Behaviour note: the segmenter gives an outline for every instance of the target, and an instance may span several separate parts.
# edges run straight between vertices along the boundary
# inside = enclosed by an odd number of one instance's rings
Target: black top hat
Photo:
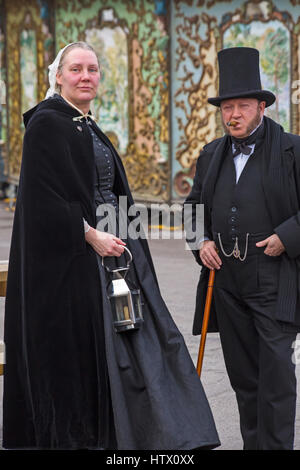
[[[208,101],[211,105],[220,106],[221,101],[228,99],[247,97],[256,98],[262,101],[266,101],[266,107],[272,105],[276,99],[275,95],[271,92],[266,90],[262,90],[260,77],[259,62],[259,52],[257,49],[245,47],[236,47],[221,50],[218,54],[219,70],[219,96],[215,98],[209,98]]]

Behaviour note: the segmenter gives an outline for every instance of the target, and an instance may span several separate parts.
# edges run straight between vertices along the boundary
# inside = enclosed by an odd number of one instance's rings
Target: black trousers
[[[246,261],[242,262],[234,258],[226,258],[221,254],[223,265],[216,275],[214,298],[219,326],[221,342],[226,366],[230,381],[236,395],[240,416],[240,424],[245,450],[252,449],[270,450],[293,449],[295,415],[296,409],[296,388],[295,365],[293,361],[293,343],[296,338],[296,332],[284,332],[281,324],[273,318],[276,304],[280,258],[270,257],[261,252],[248,255]]]

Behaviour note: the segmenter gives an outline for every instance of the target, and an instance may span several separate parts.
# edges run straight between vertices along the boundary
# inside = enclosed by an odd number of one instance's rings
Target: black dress
[[[139,330],[119,334],[114,331],[110,304],[106,292],[107,277],[101,259],[86,241],[83,228],[83,217],[91,226],[96,227],[95,211],[108,201],[117,207],[122,194],[132,208],[133,202],[121,160],[111,143],[92,120],[89,124],[57,94],[39,104],[24,115],[25,131],[22,164],[10,254],[6,301],[4,338],[6,347],[3,405],[3,448],[81,449],[86,448],[132,450],[213,448],[220,444],[207,399],[185,344],[161,296],[146,239],[124,239],[133,256],[129,276],[142,293],[144,323]],[[105,257],[105,263],[124,263],[124,258]]]
[[[157,441],[162,448],[189,449],[198,447],[213,448],[219,445],[218,439],[213,420],[204,392],[182,337],[171,317],[159,293],[155,295],[158,290],[157,284],[148,267],[146,258],[138,240],[127,238],[125,242],[134,256],[126,280],[131,288],[139,288],[141,292],[143,314],[145,322],[141,330],[112,334],[118,351],[121,346],[122,358],[118,366],[126,374],[132,378],[132,390],[124,390],[124,397],[112,397],[113,409],[116,405],[119,410],[123,405],[125,412],[125,404],[120,406],[125,397],[127,412],[131,416],[133,428],[136,415],[142,414],[146,424],[144,429],[136,424],[140,440],[139,449],[148,449],[153,436],[145,435],[145,430],[151,428],[151,420],[154,420],[153,433],[160,429],[160,437]],[[113,191],[115,172],[114,158],[110,149],[97,135],[89,122],[89,129],[92,135],[95,160],[95,175],[94,179],[95,209],[104,204],[112,206],[117,220],[115,236],[118,235],[119,210],[117,197]],[[112,321],[110,307],[105,288],[109,281],[109,275],[103,267],[102,258],[97,255],[102,287],[103,312],[110,312],[103,317],[109,324],[110,332]],[[110,269],[126,265],[127,257],[123,254],[119,257],[106,257],[103,261],[105,266]],[[122,434],[122,429],[114,427],[110,419],[114,412],[106,414],[103,427],[115,431],[116,435]],[[114,444],[114,433],[110,432],[110,441],[103,441],[110,449]],[[144,283],[146,292],[153,292],[154,306],[142,287]],[[97,215],[97,224],[103,220],[104,215]],[[139,409],[139,394],[142,398],[143,408]],[[145,405],[145,398],[148,394],[148,400],[149,411]],[[149,415],[150,408],[154,411],[154,416]],[[114,227],[108,223],[107,230]],[[107,382],[104,389],[110,390]],[[132,391],[136,396],[130,398]]]

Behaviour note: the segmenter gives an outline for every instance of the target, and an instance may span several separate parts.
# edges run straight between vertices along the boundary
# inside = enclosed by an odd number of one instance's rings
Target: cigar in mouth
[[[238,124],[238,122],[236,121],[230,121],[225,124],[229,127],[231,126],[232,127],[236,127]]]

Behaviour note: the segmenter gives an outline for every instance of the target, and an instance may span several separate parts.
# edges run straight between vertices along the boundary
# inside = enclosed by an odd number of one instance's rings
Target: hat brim
[[[249,98],[255,98],[261,101],[265,101],[266,103],[266,107],[268,107],[272,105],[275,101],[276,100],[276,96],[271,92],[267,90],[252,90],[254,91],[249,91],[233,93],[213,98],[208,98],[208,102],[213,105],[219,107],[222,101],[229,99],[238,98],[248,97]]]

